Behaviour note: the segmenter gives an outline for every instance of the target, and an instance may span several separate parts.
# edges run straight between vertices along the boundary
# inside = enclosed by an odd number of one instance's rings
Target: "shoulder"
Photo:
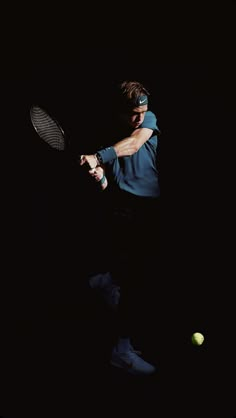
[[[145,115],[144,120],[141,126],[143,128],[148,128],[158,132],[159,130],[157,122],[157,118],[155,114],[151,111],[147,111]]]

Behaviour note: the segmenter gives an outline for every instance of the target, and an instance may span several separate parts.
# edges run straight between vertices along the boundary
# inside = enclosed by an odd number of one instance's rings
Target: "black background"
[[[4,338],[3,342],[4,388],[3,402],[12,392],[27,407],[32,399],[48,399],[65,411],[74,405],[77,412],[81,414],[81,404],[97,406],[98,410],[105,411],[110,401],[114,405],[130,407],[135,411],[143,407],[147,417],[153,412],[165,417],[174,413],[189,416],[221,412],[219,416],[232,416],[235,411],[234,375],[235,371],[234,302],[233,294],[234,268],[234,194],[233,119],[235,110],[233,49],[234,43],[234,4],[229,2],[224,6],[194,6],[191,10],[179,5],[166,10],[159,9],[155,16],[144,8],[134,14],[121,7],[110,12],[109,20],[104,18],[102,7],[85,14],[86,32],[80,27],[84,16],[61,10],[60,19],[56,20],[53,11],[37,15],[38,19],[28,19],[24,36],[17,19],[9,33],[3,56],[2,77],[3,130],[9,150],[2,155],[6,193],[6,216],[3,221],[7,265],[2,280]],[[150,289],[150,300],[141,309],[136,337],[148,359],[157,365],[157,375],[149,380],[135,380],[111,370],[107,365],[112,337],[112,318],[87,288],[85,276],[92,263],[91,245],[105,245],[94,225],[94,206],[99,200],[79,170],[47,148],[35,135],[29,119],[29,109],[32,103],[43,105],[56,116],[78,152],[91,152],[102,142],[113,84],[124,79],[138,79],[151,91],[151,106],[157,116],[161,133],[160,141],[161,221],[161,249],[154,266],[149,266],[147,270],[156,276],[156,289]],[[191,346],[190,337],[194,331],[202,331],[206,339],[202,347]]]

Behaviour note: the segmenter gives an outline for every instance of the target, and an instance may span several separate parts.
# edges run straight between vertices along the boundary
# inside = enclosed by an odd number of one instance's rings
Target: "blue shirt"
[[[107,168],[106,173],[108,180],[110,186],[116,189],[119,189],[138,196],[147,197],[159,197],[160,193],[159,183],[158,179],[157,158],[158,134],[159,130],[156,117],[153,112],[147,111],[145,114],[144,120],[140,128],[148,128],[153,130],[151,137],[146,141],[136,153],[131,156],[120,157],[113,159],[106,164]],[[126,136],[130,136],[128,132]]]

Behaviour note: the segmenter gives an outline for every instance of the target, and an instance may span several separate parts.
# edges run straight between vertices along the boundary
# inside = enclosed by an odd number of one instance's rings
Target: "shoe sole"
[[[155,373],[156,369],[155,369],[151,372],[148,373],[136,371],[137,370],[132,369],[132,365],[122,366],[121,365],[117,363],[112,360],[110,362],[111,365],[124,370],[133,375],[146,376],[148,376]]]

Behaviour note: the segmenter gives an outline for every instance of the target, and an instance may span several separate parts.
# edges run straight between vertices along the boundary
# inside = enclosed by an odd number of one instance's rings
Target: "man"
[[[118,328],[117,342],[112,351],[111,364],[124,369],[133,374],[140,375],[149,375],[155,371],[155,367],[142,359],[140,355],[131,345],[130,336],[138,302],[134,302],[149,286],[147,278],[150,262],[156,259],[157,247],[157,231],[158,212],[160,191],[157,164],[158,129],[156,115],[148,109],[149,91],[138,81],[125,81],[119,85],[116,103],[116,117],[113,121],[114,135],[118,140],[112,145],[99,150],[91,155],[83,155],[79,164],[88,166],[90,175],[100,184],[106,204],[106,210],[103,220],[108,219],[107,230],[102,221],[96,233],[100,237],[105,236],[105,240],[108,244],[103,253],[107,266],[107,272],[98,272],[89,279],[91,287],[100,289],[110,305],[117,308]]]

